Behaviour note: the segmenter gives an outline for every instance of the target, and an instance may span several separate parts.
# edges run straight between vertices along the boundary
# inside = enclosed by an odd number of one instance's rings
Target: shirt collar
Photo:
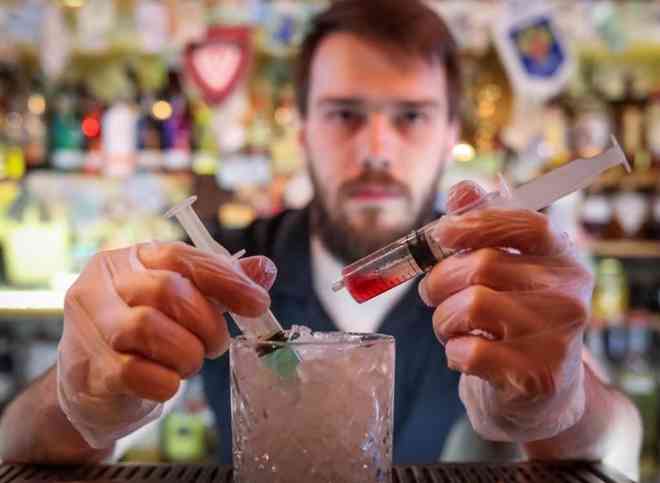
[[[272,296],[282,296],[298,298],[303,303],[307,304],[312,299],[317,300],[313,285],[313,280],[311,272],[311,259],[310,244],[311,236],[309,206],[301,210],[293,210],[282,217],[274,231],[275,237],[272,254],[273,260],[278,267],[287,267],[279,272],[276,282],[271,291]],[[394,306],[390,308],[389,314],[384,323],[386,323],[399,306],[404,305],[409,309],[415,307],[424,312],[428,312],[429,308],[422,303],[417,294],[418,279],[407,286],[403,295]],[[310,293],[315,294],[310,299]]]

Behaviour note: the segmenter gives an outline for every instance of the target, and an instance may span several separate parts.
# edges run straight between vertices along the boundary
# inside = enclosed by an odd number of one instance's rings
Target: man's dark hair
[[[337,0],[314,18],[302,44],[299,55],[296,76],[296,99],[298,110],[303,118],[307,115],[312,60],[321,42],[329,35],[340,32],[354,34],[410,56],[420,56],[430,63],[437,62],[444,65],[447,79],[447,87],[449,118],[453,120],[459,113],[461,86],[459,62],[456,43],[446,24],[439,15],[420,0]]]

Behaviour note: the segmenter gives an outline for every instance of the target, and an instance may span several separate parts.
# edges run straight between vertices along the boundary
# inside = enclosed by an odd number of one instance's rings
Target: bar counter
[[[558,462],[490,463],[452,463],[428,465],[400,466],[393,468],[391,483],[530,483],[534,482],[551,483],[628,483],[632,481],[602,464],[579,461],[564,461]],[[17,465],[0,465],[0,483],[39,482],[43,481],[92,482],[132,482],[164,483],[177,482],[200,483],[229,483],[233,481],[231,468],[226,466],[210,465],[126,464],[122,465],[54,466]]]

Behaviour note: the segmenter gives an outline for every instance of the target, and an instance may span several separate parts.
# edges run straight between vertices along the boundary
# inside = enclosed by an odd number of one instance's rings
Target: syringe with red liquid
[[[456,252],[439,246],[431,236],[439,220],[434,221],[349,265],[342,270],[342,278],[333,284],[332,289],[336,292],[345,287],[358,303],[363,303],[421,274],[429,271],[440,261]],[[505,186],[499,191],[492,192],[476,202],[451,214],[458,215],[477,209],[490,208],[540,210],[567,195],[590,185],[603,171],[618,165],[623,165],[629,173],[630,168],[624,154],[613,136],[610,147],[597,156],[586,159],[577,159],[512,190]]]
[[[427,234],[436,223],[432,222],[424,227],[349,265],[342,270],[342,279],[335,283],[332,288],[336,292],[345,286],[357,302],[362,303],[428,270],[440,260],[450,255],[451,251],[443,250],[430,240]],[[437,249],[435,254],[432,249]]]

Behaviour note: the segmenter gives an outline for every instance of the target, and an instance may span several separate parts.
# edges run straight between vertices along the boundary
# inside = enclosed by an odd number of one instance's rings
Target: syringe
[[[441,260],[452,255],[455,251],[439,246],[430,235],[434,230],[438,220],[433,221],[381,249],[345,267],[342,271],[342,278],[333,284],[332,289],[336,292],[345,287],[357,302],[363,303],[420,274],[429,271]],[[499,191],[492,192],[473,204],[463,208],[455,214],[462,214],[472,210],[486,208],[524,209],[536,211],[544,208],[566,195],[588,186],[606,169],[622,164],[630,173],[630,167],[616,139],[612,136],[610,147],[599,155],[586,159],[577,159],[512,190],[507,188]]]
[[[273,345],[259,345],[259,355],[265,364],[281,375],[286,376],[292,374],[300,360],[295,351],[286,345],[276,344],[287,342],[287,337],[282,327],[271,311],[267,310],[264,314],[256,318],[251,318],[229,313],[238,327],[243,333],[256,339],[260,342],[273,342]],[[208,253],[226,256],[231,256],[228,250],[215,240],[211,236],[191,206],[198,197],[192,196],[174,206],[164,216],[168,218],[176,217],[195,246]],[[231,257],[237,260],[246,252],[242,250]]]

